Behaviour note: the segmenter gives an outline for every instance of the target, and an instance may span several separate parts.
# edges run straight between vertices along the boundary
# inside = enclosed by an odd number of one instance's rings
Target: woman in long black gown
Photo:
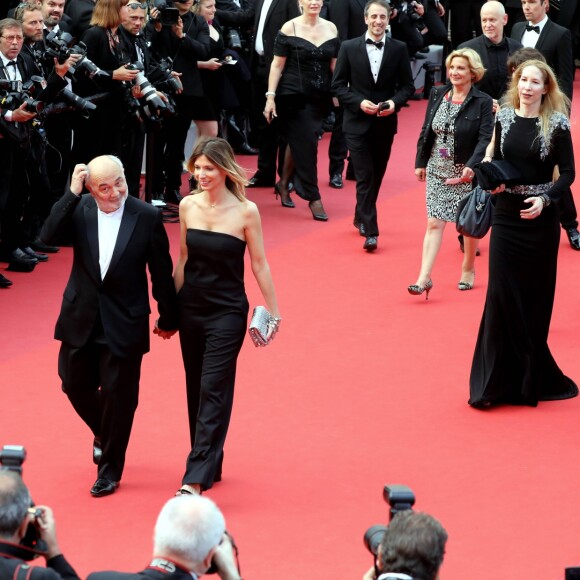
[[[237,165],[230,145],[220,137],[199,140],[186,166],[197,180],[198,189],[180,202],[181,248],[174,275],[180,310],[180,338],[186,378],[191,447],[179,493],[200,493],[221,479],[223,448],[231,415],[237,358],[245,336],[247,326],[248,304],[244,287],[244,256],[247,246],[253,272],[273,320],[270,326],[271,337],[276,332],[280,319],[274,286],[264,249],[260,216],[256,205],[245,197],[244,187],[246,180],[243,170]]]
[[[508,160],[523,176],[519,185],[506,189],[504,184],[492,193],[497,193],[490,244],[489,286],[471,371],[469,404],[480,409],[499,403],[536,406],[539,401],[571,398],[579,394],[576,384],[562,373],[551,355],[547,342],[555,292],[558,250],[560,233],[556,204],[561,194],[575,180],[574,159],[566,98],[560,90],[552,70],[545,63],[535,60],[523,63],[514,73],[508,95],[508,105],[500,110],[496,121],[493,158]],[[553,182],[554,168],[559,167],[559,177]]]
[[[317,175],[318,137],[321,131],[322,123],[331,106],[331,80],[340,44],[336,27],[333,23],[320,17],[322,0],[314,1],[298,0],[302,15],[285,23],[277,35],[274,48],[274,57],[270,70],[264,115],[269,123],[279,115],[280,129],[283,139],[287,144],[281,178],[275,187],[276,194],[281,196],[282,207],[295,208],[288,189],[292,175],[296,174],[295,187],[296,194],[308,201],[313,218],[318,221],[327,221],[328,217],[322,204]]]

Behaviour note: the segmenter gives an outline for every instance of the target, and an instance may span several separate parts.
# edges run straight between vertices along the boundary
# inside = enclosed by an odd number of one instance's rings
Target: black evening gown
[[[244,285],[244,257],[246,242],[234,236],[205,230],[187,229],[188,257],[184,271],[184,284],[178,295],[180,311],[180,325],[179,330],[182,354],[185,368],[191,448],[187,461],[183,483],[200,483],[203,490],[211,488],[214,482],[220,480],[224,446],[232,409],[237,358],[245,336],[249,308]]]
[[[295,163],[295,171],[300,185],[296,187],[296,193],[308,201],[319,200],[317,161],[319,135],[322,130],[322,123],[331,106],[331,81],[332,75],[330,63],[337,56],[340,44],[339,38],[332,38],[317,46],[302,37],[288,36],[280,31],[276,38],[273,55],[287,57],[284,70],[277,89],[276,104],[283,140],[288,143]]]
[[[539,401],[571,398],[579,394],[576,384],[562,373],[554,359],[547,344],[555,291],[560,230],[556,203],[546,206],[536,219],[521,219],[519,211],[529,205],[523,203],[526,197],[545,193],[555,203],[574,178],[574,161],[569,121],[564,115],[554,113],[550,122],[549,142],[537,136],[538,119],[519,117],[512,108],[501,109],[496,122],[496,147],[494,158],[504,158],[518,168],[524,177],[521,184],[497,196],[490,241],[489,282],[484,310],[471,369],[469,404],[479,407],[500,403],[536,406]],[[552,184],[554,165],[559,165],[560,178]]]

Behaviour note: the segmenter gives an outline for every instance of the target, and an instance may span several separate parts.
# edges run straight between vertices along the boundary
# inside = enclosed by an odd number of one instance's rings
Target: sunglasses
[[[126,7],[132,9],[132,10],[143,9],[147,9],[148,5],[145,1],[145,3],[139,3],[133,2],[127,4]]]

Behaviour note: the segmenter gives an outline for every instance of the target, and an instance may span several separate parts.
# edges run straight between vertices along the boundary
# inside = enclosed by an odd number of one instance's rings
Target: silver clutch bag
[[[256,347],[266,346],[274,337],[280,323],[280,319],[272,316],[264,306],[257,306],[254,309],[248,332]],[[269,339],[267,338],[270,328],[274,329]]]

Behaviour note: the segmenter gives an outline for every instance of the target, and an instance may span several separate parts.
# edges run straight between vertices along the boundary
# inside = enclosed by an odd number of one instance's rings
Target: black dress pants
[[[198,483],[205,490],[211,488],[214,482],[220,478],[223,449],[229,425],[233,404],[237,358],[243,343],[246,331],[246,317],[237,313],[226,314],[222,316],[209,318],[203,314],[193,316],[189,310],[187,316],[182,315],[179,333],[186,376],[187,400],[190,432],[191,450],[186,461],[186,469],[182,482],[191,484]]]
[[[379,192],[391,153],[391,149],[395,133],[392,123],[384,123],[390,119],[377,119],[372,122],[367,132],[361,135],[357,134],[346,133],[346,139],[356,178],[356,199],[355,220],[365,226],[367,236],[379,236],[376,203]]]
[[[577,212],[571,189],[567,188],[562,194],[558,204],[560,214],[559,215],[560,221],[562,228],[566,230],[571,229],[578,229]]]
[[[335,175],[338,174],[342,175],[348,153],[348,149],[343,131],[343,106],[334,107],[335,117],[335,121],[329,145],[328,153],[329,159],[329,174],[331,178]]]
[[[62,389],[68,397],[77,413],[95,435],[101,438],[102,448],[102,456],[98,466],[98,477],[120,482],[125,462],[125,457],[138,400],[139,384],[142,354],[122,358],[114,356],[102,339],[89,341],[85,346],[78,348],[63,343],[60,348],[58,366],[59,375],[62,381]]]

